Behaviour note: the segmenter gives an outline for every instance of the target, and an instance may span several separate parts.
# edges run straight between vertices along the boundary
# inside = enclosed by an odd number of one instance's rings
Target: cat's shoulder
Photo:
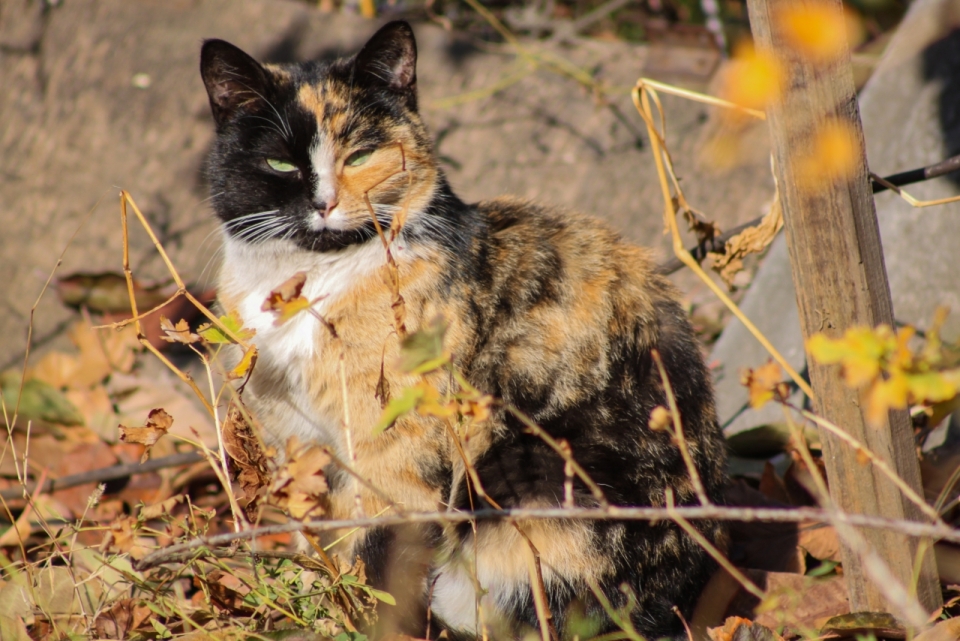
[[[654,279],[660,284],[663,280],[656,273],[655,251],[630,242],[604,221],[594,216],[557,206],[512,196],[501,196],[496,198],[478,202],[475,206],[486,226],[488,235],[500,244],[515,246],[518,250],[532,252],[547,250],[560,253],[560,258],[577,263],[583,263],[582,267],[615,267],[620,276],[632,276],[645,280]]]

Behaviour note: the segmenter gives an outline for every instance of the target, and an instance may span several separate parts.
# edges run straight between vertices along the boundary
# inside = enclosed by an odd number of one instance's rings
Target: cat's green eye
[[[361,149],[350,154],[345,161],[346,166],[354,167],[362,165],[368,161],[375,150],[367,149]]]
[[[278,172],[285,173],[295,172],[299,169],[294,165],[288,162],[276,159],[268,158],[267,163],[270,168]]]

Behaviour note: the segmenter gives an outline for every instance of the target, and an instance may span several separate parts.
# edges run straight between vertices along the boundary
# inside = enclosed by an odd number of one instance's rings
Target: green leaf
[[[368,587],[366,590],[369,594],[378,600],[392,606],[396,606],[396,601],[392,595],[387,592]]]
[[[255,335],[255,330],[244,328],[238,316],[234,313],[230,313],[229,315],[220,317],[219,320],[225,328],[245,341],[251,338]],[[209,343],[220,344],[226,344],[235,342],[220,329],[212,324],[208,323],[198,327],[197,333]]]
[[[172,634],[170,630],[163,624],[156,619],[152,618],[151,617],[150,622],[155,630],[158,634],[160,639],[167,639],[172,638]]]
[[[406,337],[401,344],[400,367],[402,371],[413,373],[424,373],[442,366],[448,362],[449,356],[443,353],[443,341],[447,326],[442,317],[437,317],[418,331]]]
[[[828,575],[834,572],[834,570],[841,564],[835,561],[823,560],[818,567],[809,570],[806,574],[806,576],[813,577],[820,577]]]
[[[403,389],[401,395],[391,398],[384,410],[380,419],[373,431],[373,435],[378,435],[390,427],[402,416],[414,410],[424,395],[424,389],[418,386]]]

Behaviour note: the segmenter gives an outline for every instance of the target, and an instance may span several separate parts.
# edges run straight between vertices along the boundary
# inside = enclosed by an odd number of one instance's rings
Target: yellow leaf
[[[724,75],[720,92],[722,97],[743,107],[762,110],[781,95],[784,84],[784,73],[781,63],[768,54],[756,51],[750,44],[742,44],[735,47],[734,55]]]
[[[228,373],[228,380],[234,380],[245,377],[252,370],[256,363],[258,355],[257,349],[255,345],[251,345],[246,351],[240,361],[235,368]]]
[[[278,316],[273,323],[277,326],[281,325],[297,314],[311,307],[313,303],[300,295],[306,280],[306,272],[300,271],[270,292],[267,298],[262,304],[261,311],[273,311]]]
[[[228,315],[219,317],[220,322],[224,327],[242,340],[247,341],[256,334],[255,330],[246,328],[242,326],[242,322],[239,317],[235,312],[230,312]],[[226,333],[216,326],[211,323],[206,323],[197,328],[197,332],[203,339],[210,343],[219,344],[231,343],[234,342]]]
[[[797,160],[797,182],[803,188],[811,191],[819,188],[825,183],[852,178],[857,169],[861,155],[861,144],[856,131],[851,124],[838,119],[825,122],[815,133],[810,146]]]
[[[939,403],[950,399],[956,396],[958,389],[955,381],[951,377],[949,373],[933,372],[926,372],[914,374],[904,375],[905,383],[909,388],[912,400],[916,403]]]
[[[875,329],[859,327],[849,329],[842,338],[834,340],[822,334],[816,334],[807,341],[807,348],[813,358],[823,364],[831,364],[840,363],[843,368],[844,379],[849,386],[859,388],[871,382],[880,374],[882,359],[895,345],[891,330],[884,325]]]
[[[458,403],[452,399],[448,401],[443,401],[438,390],[425,381],[419,384],[423,391],[423,394],[417,404],[417,410],[419,414],[426,416],[435,416],[441,418],[447,418],[456,415],[458,408]]]
[[[878,380],[863,392],[863,403],[865,411],[865,417],[868,424],[874,427],[881,427],[886,421],[888,412],[890,408],[889,397],[885,392],[884,385]]]
[[[842,9],[839,5],[829,2],[817,2],[815,3],[784,3],[775,15],[775,23],[788,45],[807,59],[817,63],[825,63],[835,59],[844,53],[848,46],[855,47],[863,37],[863,29],[857,16],[849,10]]]
[[[771,360],[755,370],[749,368],[741,375],[741,383],[748,388],[750,406],[755,409],[760,408],[778,395],[783,395],[783,390],[779,389],[783,379],[783,373],[779,364]]]

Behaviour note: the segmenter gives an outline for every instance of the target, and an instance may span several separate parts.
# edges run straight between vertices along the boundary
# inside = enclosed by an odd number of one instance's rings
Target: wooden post
[[[833,6],[839,16],[841,0],[798,0],[748,0],[749,17],[758,51],[773,55],[786,67],[785,94],[767,110],[791,263],[804,338],[820,331],[835,339],[852,326],[893,325],[892,306],[872,194],[868,179],[862,129],[848,51],[831,61],[817,64],[792,52],[776,22],[778,9]],[[889,464],[907,483],[923,497],[910,419],[906,411],[890,411],[888,424],[880,428],[867,426],[857,393],[842,382],[835,366],[820,366],[807,358],[817,413],[842,428]],[[892,483],[872,466],[858,462],[855,450],[821,430],[831,498],[842,511],[921,521],[919,509],[902,496]],[[941,606],[941,595],[932,549],[928,548],[918,564],[919,542],[903,534],[873,530],[860,531],[869,545],[884,559],[895,577],[909,590],[919,569],[916,591],[918,602],[930,612]],[[850,178],[826,179],[812,188],[804,187],[804,158],[813,154],[814,138],[826,123],[838,120],[851,126],[858,146],[858,165]],[[842,557],[852,611],[892,611],[878,589],[864,574],[860,558],[844,547]]]

